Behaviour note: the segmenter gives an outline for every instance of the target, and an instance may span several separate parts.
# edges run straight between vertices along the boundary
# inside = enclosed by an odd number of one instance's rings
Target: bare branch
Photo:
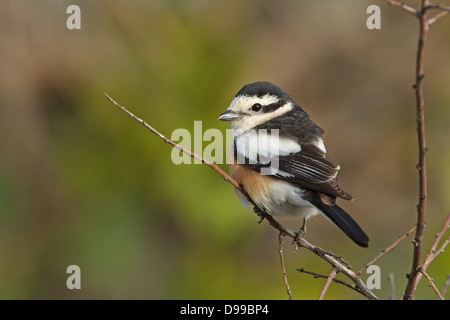
[[[328,288],[335,277],[337,273],[337,272],[336,268],[333,267],[321,291],[319,295],[318,300],[323,300],[325,294],[328,289]]]
[[[423,89],[423,62],[425,43],[428,27],[426,11],[427,0],[422,0],[421,9],[418,14],[420,25],[416,62],[416,81],[414,85],[416,100],[416,108],[417,128],[419,155],[419,159],[417,167],[419,174],[419,201],[417,207],[417,227],[414,240],[413,261],[407,285],[403,297],[405,299],[413,299],[416,288],[420,277],[419,268],[421,264],[422,249],[425,223],[425,219],[427,191],[426,156],[427,147],[425,137],[425,119]]]
[[[388,4],[394,6],[402,8],[404,10],[409,13],[415,15],[413,16],[419,17],[419,10],[416,9],[407,5],[402,2],[394,0],[385,0]]]
[[[421,264],[422,250],[425,223],[425,217],[427,193],[426,154],[427,149],[425,137],[425,118],[424,107],[423,84],[424,73],[423,72],[423,60],[426,36],[430,26],[438,20],[450,12],[450,7],[431,3],[427,0],[422,0],[420,10],[411,7],[395,0],[384,0],[390,4],[399,7],[410,13],[414,14],[419,20],[420,29],[419,34],[416,62],[416,81],[414,85],[416,100],[416,109],[417,129],[419,153],[419,160],[417,167],[419,174],[419,201],[417,207],[417,218],[415,238],[413,242],[414,246],[413,255],[413,261],[406,288],[402,296],[403,299],[413,299],[415,290],[422,275],[429,278],[426,272],[426,268],[436,255],[435,252],[436,247],[442,236],[435,240],[423,264]],[[427,17],[427,11],[431,9],[438,9],[442,11],[429,20]],[[448,228],[448,217],[444,226],[445,230]],[[449,241],[445,241],[441,248],[445,247]]]
[[[281,268],[282,266],[283,277],[287,292],[289,299],[289,300],[293,300],[292,295],[289,284],[287,279],[287,275],[285,267],[283,252],[283,247],[284,243],[283,238],[284,240],[285,234],[282,232],[280,232],[279,235],[279,249]]]
[[[400,242],[407,237],[416,229],[416,225],[414,225],[409,231],[404,234],[400,236],[390,245],[384,249],[378,254],[358,270],[357,273],[360,274],[365,270],[372,264],[386,253],[393,249]]]
[[[416,280],[416,286],[420,279],[423,274],[427,279],[431,286],[430,280],[427,277],[426,270],[435,257],[441,253],[450,241],[450,237],[446,238],[437,251],[436,249],[443,236],[450,226],[450,213],[449,213],[439,233],[436,235],[432,245],[422,265],[417,268]]]
[[[321,274],[306,270],[303,268],[297,268],[296,270],[300,272],[300,273],[304,273],[309,274],[314,276],[314,278],[323,278],[327,279],[329,277],[326,275]],[[361,293],[355,286],[340,279],[335,278],[331,279],[336,283],[341,284],[351,289],[352,289],[361,294]]]
[[[422,267],[426,269],[436,256],[443,251],[444,251],[445,246],[449,243],[450,239],[450,237],[445,240],[441,247],[437,250],[436,249],[439,243],[447,230],[450,226],[450,213],[449,213],[441,229],[434,239],[433,243],[431,246],[430,250],[424,260]]]
[[[354,272],[347,266],[349,264],[344,264],[340,261],[340,257],[311,244],[303,238],[298,238],[296,233],[280,224],[270,215],[266,213],[261,213],[264,218],[275,228],[296,240],[298,245],[311,251],[329,263],[339,271],[343,273],[353,281],[358,289],[358,291],[369,299],[373,299],[378,300],[378,298],[371,290],[367,288],[363,281],[360,279],[360,275],[358,273]]]
[[[178,144],[177,144],[166,137],[140,118],[136,116],[125,108],[119,104],[106,93],[104,93],[105,97],[110,101],[117,107],[123,111],[133,119],[137,121],[153,133],[160,137],[164,142],[169,144],[193,158],[202,162],[220,174],[225,180],[230,182],[236,188],[241,189],[238,183],[219,167],[213,163],[194,153]]]
[[[361,280],[360,275],[350,269],[337,260],[331,255],[322,249],[311,244],[303,238],[298,239],[300,246],[305,248],[313,252],[317,255],[321,257],[329,263],[334,267],[335,267],[337,272],[341,272],[351,279],[355,284],[357,289],[365,296],[370,299],[374,299],[378,300],[378,297],[375,296],[371,290],[367,288],[363,281]]]
[[[425,10],[432,9],[438,9],[442,11],[450,12],[450,6],[446,6],[439,4],[434,4],[430,3],[425,6],[424,7]]]
[[[444,242],[438,250],[437,249],[434,255],[433,254],[433,259],[439,254],[444,251],[444,249],[448,244],[450,241],[450,235]]]
[[[389,274],[388,278],[390,285],[390,291],[389,300],[394,300],[395,296],[395,292],[394,275],[392,271]]]
[[[419,272],[424,275],[426,279],[427,279],[430,286],[431,287],[432,287],[438,296],[439,300],[444,300],[444,299],[438,289],[434,283],[434,280],[421,268],[420,267]]]
[[[445,297],[447,290],[450,284],[450,274],[448,274],[446,280],[446,281],[441,291],[441,296],[444,297]]]
[[[426,257],[422,266],[422,268],[426,269],[433,259],[441,252],[442,252],[445,247],[448,243],[449,242],[449,238],[446,239],[441,247],[440,247],[437,252],[436,249],[443,236],[449,227],[450,225],[450,213],[449,213],[439,233],[437,234],[436,235],[432,245]]]
[[[428,25],[429,26],[430,26],[449,13],[449,11],[441,11],[441,12],[437,14],[432,18],[428,19],[427,23]]]

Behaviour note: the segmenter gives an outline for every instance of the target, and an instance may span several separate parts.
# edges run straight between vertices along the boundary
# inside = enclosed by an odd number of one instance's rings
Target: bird
[[[230,121],[233,134],[229,163],[230,176],[239,184],[243,192],[235,188],[238,198],[246,208],[252,205],[249,199],[256,205],[255,212],[266,213],[272,216],[303,218],[303,225],[299,231],[299,235],[306,230],[306,220],[320,213],[340,229],[359,246],[368,247],[369,238],[354,219],[336,203],[337,198],[352,201],[353,197],[338,184],[337,176],[341,166],[328,155],[323,138],[325,130],[312,121],[307,112],[295,102],[293,98],[276,85],[265,81],[259,81],[244,85],[234,97],[227,110],[217,118],[222,121]]]

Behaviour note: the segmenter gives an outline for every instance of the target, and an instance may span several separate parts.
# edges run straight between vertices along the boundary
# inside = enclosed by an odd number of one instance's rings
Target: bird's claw
[[[260,219],[258,222],[258,224],[262,222],[265,218],[265,214],[266,214],[264,211],[259,208],[255,206],[253,209],[253,211],[257,214]]]

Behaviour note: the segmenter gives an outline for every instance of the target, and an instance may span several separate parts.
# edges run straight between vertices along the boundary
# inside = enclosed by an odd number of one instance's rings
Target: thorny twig
[[[325,294],[328,289],[328,288],[333,280],[337,274],[337,272],[336,268],[333,267],[332,270],[327,278],[325,283],[319,295],[318,300],[323,300]]]
[[[314,278],[323,278],[327,279],[329,276],[306,270],[303,268],[297,268],[296,270],[301,273],[304,273],[309,274],[314,276]],[[361,293],[356,287],[356,286],[337,278],[332,278],[333,282],[340,284],[341,284],[360,293]]]
[[[419,272],[427,279],[430,287],[432,287],[438,296],[439,298],[439,300],[444,300],[443,296],[441,294],[435,284],[433,279],[421,268],[419,268]]]
[[[426,225],[425,215],[426,211],[427,189],[426,158],[426,150],[427,152],[425,129],[425,117],[423,87],[424,74],[423,69],[424,52],[426,36],[430,26],[450,11],[450,7],[434,4],[427,0],[422,0],[420,9],[416,9],[399,1],[393,0],[384,0],[389,4],[399,7],[418,18],[419,22],[419,35],[416,60],[415,83],[413,87],[415,91],[416,101],[416,111],[417,127],[419,158],[417,166],[419,174],[419,200],[417,206],[417,220],[415,237],[413,243],[414,244],[412,265],[406,288],[403,294],[403,299],[413,299],[416,288],[421,277],[425,273],[426,266],[422,265],[422,251],[425,223]],[[427,15],[429,9],[438,9],[442,11],[429,20]]]
[[[430,285],[435,291],[440,299],[443,299],[443,296],[436,287],[432,278],[425,272],[430,264],[444,249],[450,241],[450,236],[446,238],[438,249],[436,249],[439,243],[447,230],[450,226],[450,213],[449,213],[439,233],[435,235],[435,239],[424,261],[418,268],[417,282],[421,280],[422,274],[427,279]]]
[[[283,276],[284,281],[289,299],[289,300],[293,300],[292,295],[288,281],[287,276],[287,274],[284,261],[283,248],[284,243],[283,238],[284,240],[285,234],[282,232],[280,232],[279,235],[279,248],[280,260]]]
[[[385,254],[391,250],[404,239],[410,235],[416,228],[415,224],[409,231],[400,236],[390,245],[384,249],[378,254],[368,262],[360,268],[360,269],[356,272],[360,274],[365,270],[377,260],[383,256]]]

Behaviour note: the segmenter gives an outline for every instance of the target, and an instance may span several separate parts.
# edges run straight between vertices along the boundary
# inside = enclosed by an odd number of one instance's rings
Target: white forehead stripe
[[[278,102],[279,98],[273,95],[267,94],[261,97],[253,96],[239,96],[234,98],[229,107],[228,110],[239,111],[245,111],[249,108],[256,103],[260,103],[262,105],[266,105]]]

